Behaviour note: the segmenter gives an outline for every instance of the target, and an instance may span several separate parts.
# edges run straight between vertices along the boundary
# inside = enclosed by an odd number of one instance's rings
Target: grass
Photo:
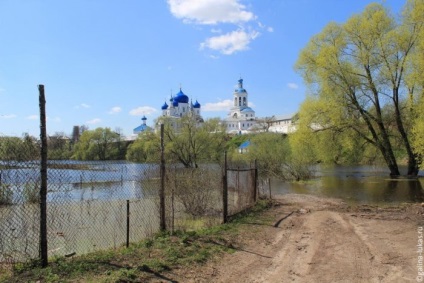
[[[229,223],[188,232],[178,231],[173,233],[163,232],[153,237],[126,247],[96,252],[71,258],[51,258],[48,268],[37,267],[37,263],[17,264],[8,272],[0,272],[0,282],[136,282],[143,282],[152,277],[166,278],[161,274],[176,268],[188,268],[194,264],[201,264],[222,253],[235,252],[234,239],[243,225],[257,221],[259,213],[269,208],[271,203],[266,200],[260,200],[255,206],[245,212],[231,218]]]

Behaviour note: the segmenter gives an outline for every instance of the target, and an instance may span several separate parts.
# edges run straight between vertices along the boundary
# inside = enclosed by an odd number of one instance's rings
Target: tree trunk
[[[400,134],[406,150],[407,151],[408,159],[408,168],[407,175],[410,176],[417,176],[419,171],[419,168],[416,156],[413,151],[410,144],[408,137],[408,136],[403,125],[403,124],[399,107],[398,98],[398,88],[394,88],[393,91],[393,98],[395,109],[395,118],[397,127]]]

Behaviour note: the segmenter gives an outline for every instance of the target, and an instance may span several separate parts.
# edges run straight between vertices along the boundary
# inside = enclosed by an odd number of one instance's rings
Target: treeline
[[[190,117],[183,117],[177,120],[162,117],[156,122],[164,124],[164,147],[165,159],[168,164],[180,164],[187,168],[196,168],[203,164],[223,164],[224,152],[227,152],[230,162],[257,162],[260,169],[260,174],[288,179],[302,179],[310,176],[308,164],[303,161],[310,160],[300,158],[292,153],[292,147],[289,142],[290,138],[285,135],[270,133],[259,133],[247,135],[239,135],[233,136],[227,134],[223,125],[219,119],[210,119],[200,123]],[[108,128],[98,128],[93,130],[85,130],[77,141],[59,135],[48,138],[48,159],[53,160],[125,160],[142,163],[159,163],[161,158],[160,139],[159,131],[141,133],[135,141],[129,142],[123,140],[119,134]],[[39,141],[33,137],[26,135],[22,138],[12,137],[0,137],[0,160],[36,160],[39,156]],[[242,154],[238,151],[239,146],[247,140],[251,140],[251,146]]]

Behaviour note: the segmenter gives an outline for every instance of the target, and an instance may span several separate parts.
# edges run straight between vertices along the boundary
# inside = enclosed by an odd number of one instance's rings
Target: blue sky
[[[202,114],[205,118],[226,117],[237,80],[242,77],[249,96],[250,105],[259,117],[295,113],[305,97],[306,90],[300,77],[293,68],[299,53],[313,35],[321,31],[325,25],[332,21],[342,23],[355,13],[359,13],[369,4],[376,1],[354,0],[145,0],[0,0],[0,135],[11,135],[20,136],[25,132],[39,137],[39,111],[37,85],[44,84],[46,92],[47,126],[48,135],[60,132],[71,135],[73,125],[85,125],[92,129],[100,127],[120,128],[125,135],[131,135],[132,129],[141,124],[141,117],[145,115],[150,126],[161,113],[160,107],[172,94],[178,93],[180,85],[185,94],[202,105]],[[383,3],[397,16],[406,2],[402,0],[387,0]]]

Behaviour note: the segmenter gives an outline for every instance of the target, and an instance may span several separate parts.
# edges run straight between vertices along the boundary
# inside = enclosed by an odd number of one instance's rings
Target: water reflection
[[[365,166],[360,167],[331,167],[317,168],[317,178],[315,179],[303,182],[285,182],[277,180],[272,180],[272,188],[274,194],[298,193],[299,194],[313,194],[328,197],[340,198],[349,203],[356,204],[392,204],[406,202],[424,202],[423,178],[413,179],[406,179],[402,178],[396,179],[388,179],[389,174],[385,168]],[[423,171],[419,173],[423,176]]]

